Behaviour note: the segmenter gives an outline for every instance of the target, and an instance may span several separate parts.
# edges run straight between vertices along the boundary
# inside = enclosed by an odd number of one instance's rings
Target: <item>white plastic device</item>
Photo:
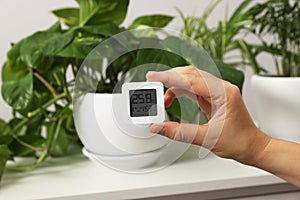
[[[164,96],[164,88],[162,82],[131,82],[122,84],[122,90],[123,98],[125,98],[126,107],[128,117],[131,121],[128,123],[137,124],[162,123],[165,119]]]

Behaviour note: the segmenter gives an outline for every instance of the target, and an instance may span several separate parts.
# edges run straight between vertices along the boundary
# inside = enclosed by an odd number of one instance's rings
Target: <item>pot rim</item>
[[[264,75],[260,74],[255,74],[251,76],[254,77],[255,77],[263,79],[274,79],[272,80],[276,79],[280,79],[285,80],[287,79],[292,80],[300,80],[300,77],[294,77],[282,76],[274,75],[262,74]]]

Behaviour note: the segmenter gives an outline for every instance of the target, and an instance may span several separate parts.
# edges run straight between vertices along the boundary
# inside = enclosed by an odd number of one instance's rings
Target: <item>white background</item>
[[[55,16],[51,13],[51,10],[67,7],[73,7],[77,5],[75,0],[28,0],[24,1],[16,0],[0,0],[0,7],[1,32],[0,43],[0,68],[1,68],[6,59],[6,54],[10,47],[10,42],[16,42],[25,37],[39,30],[45,29],[52,25],[56,20]],[[147,14],[167,14],[177,16],[170,26],[170,28],[178,28],[182,25],[175,7],[179,8],[187,15],[194,15],[199,16],[208,4],[211,1],[203,0],[131,0],[127,17],[124,23],[125,26],[129,24],[136,17]],[[230,0],[226,1],[224,0],[213,13],[209,19],[210,24],[213,25],[219,20],[223,19],[226,8],[226,2],[228,5],[229,13],[233,11],[234,9],[241,1],[237,0]],[[246,69],[246,80],[244,88],[244,98],[251,113],[251,95],[249,91],[249,78],[252,74],[251,69]],[[11,111],[0,96],[0,118],[7,120],[11,117]],[[0,79],[0,86],[1,84],[1,77]]]

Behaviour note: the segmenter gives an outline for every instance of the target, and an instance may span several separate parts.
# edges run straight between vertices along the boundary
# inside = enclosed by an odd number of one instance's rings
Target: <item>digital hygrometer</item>
[[[125,99],[127,109],[127,114],[132,123],[137,124],[161,123],[165,120],[164,97],[164,88],[162,82],[131,82],[123,84],[122,89],[123,96]]]

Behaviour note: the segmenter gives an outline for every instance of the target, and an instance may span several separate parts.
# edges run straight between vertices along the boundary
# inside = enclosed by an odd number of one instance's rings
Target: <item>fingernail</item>
[[[154,133],[158,133],[162,131],[164,127],[163,124],[154,124],[150,125],[150,132]]]
[[[148,73],[147,71],[146,78],[147,78],[152,75],[155,74],[155,71],[149,71]]]

